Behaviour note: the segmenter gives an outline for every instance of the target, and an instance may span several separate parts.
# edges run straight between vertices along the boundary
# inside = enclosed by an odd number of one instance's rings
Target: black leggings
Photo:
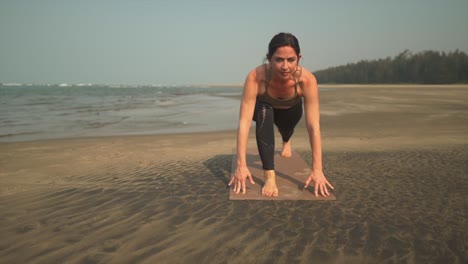
[[[275,146],[274,125],[276,125],[282,137],[283,142],[288,142],[292,135],[295,127],[301,119],[303,111],[302,102],[295,105],[287,109],[275,109],[269,104],[261,102],[257,98],[253,119],[256,123],[256,140],[258,149],[262,163],[262,168],[265,170],[274,170],[274,152]]]

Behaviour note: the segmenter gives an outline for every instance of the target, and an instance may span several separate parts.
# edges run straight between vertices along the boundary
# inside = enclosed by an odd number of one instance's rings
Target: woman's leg
[[[274,166],[274,151],[275,147],[274,128],[274,113],[273,109],[270,105],[260,102],[257,100],[255,108],[253,120],[256,122],[256,140],[259,153],[262,163],[262,167],[264,171],[264,175],[265,183],[262,188],[262,194],[269,197],[278,196],[278,189],[276,185]]]
[[[302,103],[299,103],[287,109],[274,109],[274,122],[278,129],[282,137],[283,147],[281,152],[281,156],[286,157],[291,157],[291,148],[290,139],[294,132],[294,129],[302,117],[303,111]]]
[[[262,166],[264,170],[274,170],[274,151],[275,147],[274,128],[274,112],[272,107],[268,104],[262,103],[257,100],[254,113],[253,119],[256,123],[256,140],[259,153],[262,162]]]

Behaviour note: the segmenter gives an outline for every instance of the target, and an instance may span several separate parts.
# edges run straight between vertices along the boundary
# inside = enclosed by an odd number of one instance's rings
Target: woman
[[[291,144],[290,139],[298,122],[301,118],[303,113],[302,98],[304,98],[304,105],[306,121],[313,158],[311,172],[305,183],[305,188],[313,182],[315,196],[321,195],[325,196],[329,195],[327,187],[334,188],[327,180],[322,171],[322,149],[321,144],[319,103],[317,83],[314,75],[298,64],[301,57],[299,43],[295,36],[289,33],[279,33],[273,37],[269,44],[267,58],[268,64],[260,65],[249,73],[245,81],[240,110],[240,115],[237,139],[237,167],[232,176],[228,186],[234,185],[234,192],[246,194],[246,179],[255,184],[246,163],[246,149],[249,131],[252,119],[256,122],[256,140],[263,167],[265,183],[262,189],[262,194],[269,197],[274,197],[279,195],[275,177],[274,164],[274,124],[278,127],[283,143],[281,157],[291,157]]]

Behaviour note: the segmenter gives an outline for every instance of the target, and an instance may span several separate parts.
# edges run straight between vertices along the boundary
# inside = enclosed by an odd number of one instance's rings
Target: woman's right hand
[[[242,195],[246,193],[246,179],[248,178],[251,184],[256,184],[253,180],[252,176],[247,166],[238,166],[237,168],[231,176],[231,179],[228,185],[231,186],[234,182],[234,193],[238,193],[242,191]]]

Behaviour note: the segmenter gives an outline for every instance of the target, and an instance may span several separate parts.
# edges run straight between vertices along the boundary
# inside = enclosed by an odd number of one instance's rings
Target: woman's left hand
[[[335,188],[330,184],[321,170],[313,170],[310,175],[306,180],[304,188],[307,188],[311,182],[314,186],[314,193],[317,198],[319,193],[325,197],[329,196],[329,192],[328,191],[327,186],[331,188],[331,190]]]

